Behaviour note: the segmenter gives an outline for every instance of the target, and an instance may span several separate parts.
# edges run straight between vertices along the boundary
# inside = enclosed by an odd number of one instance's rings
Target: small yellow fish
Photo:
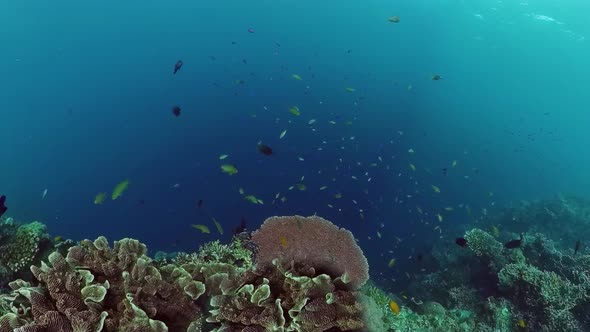
[[[414,166],[411,162],[409,165],[409,166],[412,171],[415,171],[416,169],[415,164]]]
[[[301,76],[297,74],[293,74],[292,77],[293,78],[296,80],[302,80],[302,77]]]
[[[523,328],[523,329],[526,328],[526,323],[523,319],[519,319],[517,323],[518,327]]]
[[[224,164],[220,166],[222,172],[227,174],[231,176],[238,173],[238,169],[234,166],[230,164]]]
[[[441,192],[439,187],[435,186],[436,185],[431,185],[432,188],[435,193],[439,193]]]
[[[130,180],[126,179],[115,186],[115,187],[112,194],[112,200],[116,200],[118,198],[124,193],[127,188],[129,184],[129,181]]]
[[[453,160],[451,167],[455,167],[457,164],[457,160]]]
[[[388,304],[390,309],[395,315],[399,315],[400,309],[399,305],[394,301],[392,300],[390,300]]]
[[[395,258],[391,258],[388,264],[389,268],[391,268],[395,265],[396,261],[396,259]]]
[[[225,154],[219,156],[219,160],[223,160],[227,158],[229,155]]]
[[[356,90],[356,89],[349,87],[345,88],[345,91],[350,92],[355,92]]]
[[[494,225],[493,224],[490,228],[490,232],[494,237],[498,238],[500,234],[500,232],[498,228]]]
[[[212,218],[213,221],[220,235],[223,235],[224,233],[224,232],[220,223],[214,218]]]
[[[303,191],[305,191],[307,188],[305,184],[301,183],[297,183],[296,185],[295,183],[295,186],[298,190]]]
[[[279,238],[280,245],[284,248],[287,248],[288,244],[288,241],[285,235],[280,235]]]
[[[284,136],[285,138],[285,136],[287,132],[287,130],[283,130],[280,134],[279,139],[282,139]]]
[[[244,199],[254,204],[263,204],[263,201],[257,198],[253,195],[248,195],[244,197]]]
[[[58,235],[59,236],[55,236],[54,238],[54,242],[61,242],[63,241],[63,237]]]
[[[103,203],[105,199],[106,195],[106,193],[102,192],[96,195],[94,200],[94,204],[99,205]]]
[[[443,218],[441,214],[437,214],[436,216],[439,222],[442,222],[443,220]]]
[[[198,224],[192,224],[191,226],[196,229],[201,231],[201,232],[206,234],[210,234],[210,230],[209,229],[206,225]]]
[[[296,116],[300,116],[301,114],[301,113],[298,107],[296,106],[292,106],[294,107],[289,108],[289,112],[294,115]]]

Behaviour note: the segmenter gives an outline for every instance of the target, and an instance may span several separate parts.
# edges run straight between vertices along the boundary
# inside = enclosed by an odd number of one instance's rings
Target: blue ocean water
[[[251,231],[270,215],[317,214],[353,232],[367,254],[374,278],[388,280],[419,267],[413,258],[441,236],[452,238],[485,211],[499,209],[514,201],[546,198],[560,192],[588,195],[589,144],[590,26],[586,17],[590,4],[584,1],[398,1],[390,4],[380,1],[174,1],[104,1],[92,4],[66,0],[55,3],[6,1],[0,4],[0,140],[1,144],[0,191],[7,196],[8,215],[23,221],[39,220],[47,224],[51,233],[74,239],[106,236],[112,240],[131,236],[147,243],[151,250],[193,250],[210,239],[230,240],[232,230],[244,217]],[[109,193],[123,179],[130,179],[128,190],[114,202]],[[219,170],[224,162],[237,166],[239,173],[230,177]],[[265,204],[251,204],[239,192],[239,188],[263,200]],[[273,148],[275,155],[265,156],[257,150],[259,140]],[[104,204],[94,205],[94,196],[101,191],[109,194]],[[202,234],[190,224],[207,224],[212,234]],[[218,220],[226,230],[223,236],[217,233],[211,218]],[[172,71],[177,59],[185,64],[175,76]],[[292,105],[300,108],[300,117],[287,112]],[[183,110],[178,118],[170,112],[176,104]],[[298,183],[304,183],[308,190],[288,189]],[[398,260],[394,269],[386,267],[391,258]],[[400,17],[400,23],[387,22],[394,15]]]

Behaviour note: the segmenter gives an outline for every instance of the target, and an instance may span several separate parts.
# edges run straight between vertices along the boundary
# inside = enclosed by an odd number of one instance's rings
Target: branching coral
[[[500,271],[499,276],[500,283],[511,295],[513,301],[530,310],[542,311],[547,318],[549,325],[557,321],[562,322],[565,318],[574,320],[571,314],[571,310],[583,301],[587,299],[590,285],[586,284],[574,284],[569,280],[561,277],[554,272],[548,271],[543,271],[533,266],[525,264],[508,264]]]
[[[291,216],[289,217],[272,217],[266,220],[260,228],[252,234],[252,241],[258,246],[259,251],[256,257],[256,265],[261,266],[270,265],[274,259],[279,259],[280,263],[301,262],[313,266],[316,270],[324,272],[334,277],[343,277],[353,290],[363,285],[368,278],[368,263],[351,232],[339,227],[324,219],[315,216],[311,217]]]
[[[0,239],[0,265],[6,268],[9,278],[20,272],[27,269],[36,259],[45,254],[44,251],[51,249],[51,244],[48,238],[46,226],[38,222],[34,222],[27,224],[21,225],[10,223],[0,225],[4,234]]]
[[[477,256],[489,258],[492,268],[498,270],[507,262],[503,252],[503,245],[495,239],[492,235],[480,229],[477,228],[466,232],[465,237],[468,244],[468,248],[472,250]]]
[[[230,264],[239,268],[243,271],[250,270],[253,266],[253,252],[245,247],[241,239],[236,238],[228,244],[223,244],[218,240],[207,243],[199,248],[198,252],[190,254],[186,253],[180,253],[171,261],[177,265],[181,265],[191,263],[198,264],[202,263],[207,264],[219,263]]]

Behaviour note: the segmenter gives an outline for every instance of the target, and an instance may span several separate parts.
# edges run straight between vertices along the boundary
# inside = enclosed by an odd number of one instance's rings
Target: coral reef
[[[291,266],[285,269],[275,260],[273,265],[266,265],[264,270],[258,269],[244,275],[224,290],[222,294],[212,297],[211,304],[214,308],[206,321],[223,324],[220,330],[238,330],[248,327],[253,331],[323,331],[335,328],[340,331],[360,330],[364,327],[363,316],[363,307],[357,298],[357,292],[346,290],[346,284],[325,274],[316,275],[313,269],[300,266]]]
[[[292,216],[290,217],[276,217],[268,218],[257,231],[252,234],[252,241],[257,245],[259,250],[256,262],[259,266],[270,265],[274,259],[279,259],[280,263],[299,262],[304,262],[312,266],[318,271],[323,271],[332,276],[342,276],[353,290],[361,287],[369,277],[368,270],[368,263],[350,231],[341,228],[322,218],[315,216],[310,217]]]
[[[81,241],[78,245],[68,246],[67,255],[56,249],[44,262],[30,267],[33,277],[31,281],[17,280],[9,283],[10,292],[0,295],[0,332],[77,331],[128,331],[132,332],[187,331],[361,331],[365,330],[363,294],[357,290],[368,279],[368,266],[366,260],[351,234],[320,218],[285,217],[271,220],[284,220],[258,231],[256,239],[262,246],[261,251],[253,250],[254,240],[237,236],[229,245],[214,241],[203,245],[197,253],[180,253],[173,256],[163,255],[156,262],[148,257],[146,245],[132,239],[116,240],[112,247],[104,237]],[[310,234],[296,233],[288,240],[295,248],[298,240],[307,243],[319,236],[318,232],[323,231],[336,240],[330,245],[316,247],[313,255],[302,249],[277,251],[280,255],[267,262],[271,254],[268,244],[275,240],[275,246],[285,248],[284,243],[276,242],[275,233],[286,234],[279,229],[283,224],[288,232],[293,225],[301,222]],[[343,253],[351,253],[348,264],[359,262],[364,264],[359,268],[345,270],[333,262],[344,263]],[[342,245],[353,246],[345,251]]]
[[[154,267],[150,259],[145,255],[147,247],[135,240],[127,239],[116,241],[112,249],[103,236],[94,241],[84,240],[77,246],[71,247],[66,258],[57,252],[52,253],[48,259],[48,264],[42,263],[40,267],[32,265],[31,270],[38,283],[35,287],[24,281],[10,283],[13,293],[5,300],[10,300],[12,313],[19,313],[19,321],[27,323],[15,330],[19,332],[38,331],[162,331],[168,330],[187,331],[188,327],[197,324],[200,319],[200,310],[193,301],[195,294],[194,289],[200,286],[197,282],[179,278],[173,273],[162,273]],[[13,322],[8,325],[13,328],[15,324],[6,314],[3,319]]]
[[[17,224],[11,218],[7,218],[0,221],[0,287],[4,287],[8,282],[16,278],[30,277],[29,269],[30,265],[39,263],[42,259],[46,258],[53,249],[53,246],[48,236],[46,226],[41,223],[35,221],[27,224]]]

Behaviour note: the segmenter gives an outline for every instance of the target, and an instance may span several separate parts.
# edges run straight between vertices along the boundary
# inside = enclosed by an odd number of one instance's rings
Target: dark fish
[[[174,116],[178,117],[181,113],[181,108],[179,106],[175,106],[172,108],[172,112]]]
[[[5,204],[6,198],[6,197],[7,196],[4,195],[0,196],[0,217],[6,212],[8,208],[7,208]]]
[[[447,168],[444,168],[443,167],[442,172],[445,177],[448,173],[448,169]]]
[[[581,244],[580,240],[577,240],[575,245],[574,256],[576,255],[579,250],[581,246]],[[1,212],[0,214],[1,216]]]
[[[247,64],[248,63],[246,59],[242,59],[243,64]]]
[[[468,244],[466,239],[462,237],[458,237],[460,238],[456,238],[455,243],[460,246],[462,247],[466,247],[467,245]]]
[[[258,144],[257,147],[259,151],[263,154],[267,156],[269,156],[273,154],[273,150],[269,146],[262,144]]]
[[[419,263],[420,262],[423,260],[423,255],[422,253],[418,253],[416,257]]]
[[[203,203],[203,201],[201,198],[199,201],[198,199],[197,206],[198,207],[200,207],[198,208],[202,207]]]
[[[182,60],[178,60],[175,65],[174,68],[173,74],[175,75],[181,68],[183,66],[183,62]]]
[[[247,223],[244,217],[242,215],[239,225],[232,229],[232,234],[235,235],[239,234],[245,231],[247,224]]]
[[[438,75],[434,75],[432,76],[432,80],[437,80],[435,81],[440,80],[442,79],[442,76],[437,74]]]
[[[510,249],[514,249],[520,247],[524,238],[522,233],[521,232],[520,239],[514,239],[504,244],[505,248]]]

